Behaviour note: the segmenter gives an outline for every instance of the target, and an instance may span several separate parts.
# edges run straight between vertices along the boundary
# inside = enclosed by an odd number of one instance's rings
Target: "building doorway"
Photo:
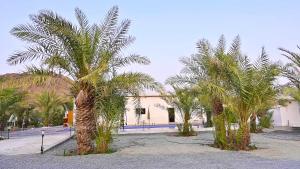
[[[175,112],[174,108],[169,108],[167,109],[168,111],[169,123],[174,123],[175,121]]]

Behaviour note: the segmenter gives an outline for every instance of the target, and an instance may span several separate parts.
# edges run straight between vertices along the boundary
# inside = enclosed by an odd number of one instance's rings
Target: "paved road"
[[[54,126],[56,127],[49,127],[35,128],[27,129],[23,131],[11,131],[10,133],[10,137],[13,138],[21,138],[30,136],[41,136],[42,130],[45,132],[45,135],[54,135],[59,134],[70,133],[70,128],[66,127],[58,126]],[[72,132],[74,131],[73,127],[72,129],[71,127]]]
[[[44,149],[46,150],[63,141],[70,137],[70,135],[74,135],[74,131],[70,132],[70,128],[62,128],[64,127],[60,126],[57,127],[35,128],[22,131],[15,131],[11,132],[10,137],[10,139],[8,139],[0,141],[0,155],[10,155],[27,154],[31,154],[40,153],[41,149],[42,136],[41,135],[43,129],[45,132],[43,141]]]

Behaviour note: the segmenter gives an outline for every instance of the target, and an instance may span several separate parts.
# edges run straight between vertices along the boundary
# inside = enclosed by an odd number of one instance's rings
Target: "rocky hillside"
[[[70,89],[72,85],[72,80],[65,76],[60,75],[55,77],[50,78],[40,77],[32,77],[32,75],[25,74],[12,73],[8,74],[0,75],[0,89],[7,88],[17,88],[22,91],[26,92],[28,96],[28,99],[33,99],[31,98],[45,91],[53,91],[58,95],[62,97],[69,97],[71,96],[70,91]]]

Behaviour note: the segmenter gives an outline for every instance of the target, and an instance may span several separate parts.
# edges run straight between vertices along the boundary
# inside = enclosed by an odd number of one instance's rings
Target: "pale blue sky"
[[[130,47],[129,52],[141,54],[147,56],[151,59],[152,64],[146,67],[131,67],[127,69],[137,70],[150,73],[154,77],[162,83],[166,78],[179,72],[181,68],[178,59],[183,56],[188,56],[195,51],[195,43],[202,38],[206,38],[215,44],[221,34],[224,34],[229,42],[233,39],[235,35],[239,34],[242,40],[242,48],[244,53],[254,58],[258,55],[261,46],[265,46],[273,60],[280,60],[287,61],[280,54],[277,47],[283,47],[294,50],[300,39],[300,13],[299,11],[300,1],[296,0],[250,0],[246,2],[241,0],[189,0],[183,1],[177,0],[114,0],[98,1],[76,0],[2,0],[0,8],[0,19],[1,23],[0,30],[0,74],[11,72],[18,72],[23,70],[23,66],[8,66],[5,59],[16,50],[21,50],[26,44],[16,39],[9,34],[10,29],[15,25],[29,22],[28,15],[36,13],[42,9],[49,9],[53,10],[69,19],[74,20],[74,8],[79,7],[87,14],[91,22],[99,22],[107,11],[114,5],[118,5],[120,9],[120,19],[128,18],[132,20],[132,24],[130,33],[136,37],[136,42]]]

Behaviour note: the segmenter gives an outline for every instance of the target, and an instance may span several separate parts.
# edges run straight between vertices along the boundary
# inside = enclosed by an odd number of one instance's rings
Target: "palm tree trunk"
[[[223,104],[221,100],[219,98],[215,97],[212,102],[213,106],[212,107],[213,111],[213,115],[215,116],[219,115],[223,113]]]
[[[211,109],[207,108],[205,108],[206,116],[207,118],[206,127],[212,127],[213,126],[212,121],[212,114]]]
[[[212,105],[213,119],[215,130],[215,141],[214,141],[217,146],[223,149],[226,148],[227,144],[226,131],[225,125],[225,121],[223,115],[223,104],[221,100],[219,98],[215,97],[212,101]]]
[[[257,131],[256,118],[257,118],[255,113],[251,115],[250,120],[250,132],[252,133],[256,133]]]
[[[240,150],[247,150],[249,148],[250,142],[250,132],[249,123],[246,121],[240,123],[240,129],[239,127],[240,132],[239,145],[238,145]]]
[[[78,154],[86,154],[92,151],[94,147],[92,142],[94,135],[95,137],[96,125],[96,120],[94,112],[94,100],[95,96],[93,87],[92,86],[88,86],[80,90],[80,91],[76,98],[76,128],[77,148]]]
[[[184,136],[188,136],[191,135],[189,120],[190,120],[190,116],[188,112],[184,114],[184,119],[183,130],[183,134]]]

